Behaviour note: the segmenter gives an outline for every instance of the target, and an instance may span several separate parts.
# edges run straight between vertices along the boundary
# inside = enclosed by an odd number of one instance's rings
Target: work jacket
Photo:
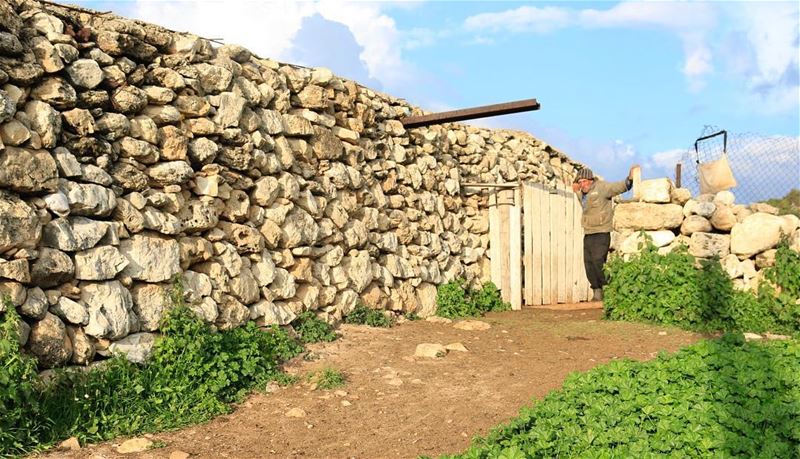
[[[584,234],[609,233],[613,230],[613,213],[612,198],[629,190],[633,181],[627,180],[615,182],[607,182],[600,180],[595,180],[585,196],[579,189],[578,194],[582,201],[583,210],[582,223],[584,230]]]

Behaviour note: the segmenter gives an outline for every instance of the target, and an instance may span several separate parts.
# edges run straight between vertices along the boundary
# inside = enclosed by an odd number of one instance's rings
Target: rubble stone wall
[[[612,235],[612,248],[627,257],[639,251],[643,244],[642,230],[649,236],[660,253],[667,253],[680,245],[686,245],[690,254],[701,259],[719,258],[722,266],[738,289],[756,291],[762,276],[761,269],[774,265],[777,246],[782,237],[787,237],[791,248],[800,253],[800,219],[794,215],[778,215],[778,209],[765,203],[745,205],[735,203],[735,195],[730,191],[722,191],[715,194],[705,194],[692,198],[688,189],[674,188],[670,179],[643,180],[638,202],[624,202],[616,206],[614,220],[615,231]]]
[[[176,275],[183,280],[190,308],[222,330],[253,321],[261,325],[290,323],[301,311],[311,310],[332,323],[342,318],[360,301],[372,308],[429,315],[434,311],[436,286],[460,276],[470,279],[487,279],[488,218],[486,193],[462,187],[462,183],[531,180],[543,183],[569,182],[576,164],[554,149],[526,133],[484,129],[452,124],[406,130],[399,119],[423,112],[403,101],[371,90],[321,68],[309,69],[260,58],[238,45],[213,46],[208,40],[113,16],[24,0],[0,0],[0,294],[7,296],[24,319],[20,326],[25,347],[45,368],[75,364],[82,365],[119,351],[138,356],[151,345],[168,304],[167,294]]]

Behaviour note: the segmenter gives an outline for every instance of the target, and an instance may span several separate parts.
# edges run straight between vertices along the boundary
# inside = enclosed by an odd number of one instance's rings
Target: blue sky
[[[431,112],[536,97],[542,105],[541,111],[476,121],[478,125],[526,130],[611,179],[623,176],[632,162],[643,165],[645,177],[672,175],[676,163],[708,124],[722,127],[733,133],[753,133],[780,139],[781,154],[773,157],[770,151],[741,153],[753,157],[773,176],[761,199],[800,186],[800,9],[797,2],[314,2],[181,1],[177,2],[139,0],[122,2],[78,2],[86,6],[144,20],[246,46],[261,56],[312,66],[323,66],[365,85],[405,99]],[[740,182],[749,180],[748,171],[741,170]]]

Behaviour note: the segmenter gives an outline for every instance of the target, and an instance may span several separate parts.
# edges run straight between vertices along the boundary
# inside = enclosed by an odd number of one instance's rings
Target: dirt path
[[[481,320],[492,325],[487,331],[456,330],[453,325],[420,321],[406,323],[388,330],[346,325],[339,328],[343,335],[338,341],[312,347],[319,360],[294,362],[287,370],[299,376],[328,367],[342,371],[349,381],[342,389],[323,391],[302,383],[267,394],[255,394],[229,415],[222,416],[206,424],[148,437],[164,447],[133,455],[117,455],[114,444],[95,445],[70,453],[52,453],[47,457],[100,458],[124,457],[166,458],[176,451],[190,453],[192,457],[217,458],[291,457],[316,458],[405,458],[458,452],[468,447],[472,435],[485,434],[491,427],[514,416],[523,404],[560,386],[570,372],[587,370],[597,365],[617,358],[650,359],[660,350],[673,351],[700,338],[697,334],[647,325],[600,321],[601,310],[559,310],[526,309],[520,312],[491,313]],[[452,351],[440,359],[414,358],[416,344],[423,343],[463,343],[468,352]],[[289,417],[285,414],[294,407],[305,411],[305,417]]]

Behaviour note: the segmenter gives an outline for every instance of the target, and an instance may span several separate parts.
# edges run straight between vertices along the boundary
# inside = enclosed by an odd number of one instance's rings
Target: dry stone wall
[[[746,205],[736,204],[734,194],[728,191],[691,197],[691,193],[686,188],[674,188],[669,179],[656,179],[642,182],[639,202],[624,202],[616,206],[614,220],[615,231],[612,235],[612,248],[627,257],[639,251],[644,241],[641,232],[645,232],[661,253],[667,253],[680,245],[686,245],[690,254],[697,258],[706,259],[718,257],[724,269],[732,279],[736,288],[756,291],[762,278],[761,269],[774,265],[777,246],[782,237],[787,237],[791,248],[800,253],[800,219],[794,215],[777,216],[779,209],[764,203]]]
[[[308,69],[260,58],[235,44],[216,47],[204,39],[105,14],[21,0],[0,0],[0,291],[23,316],[20,328],[25,349],[37,357],[43,368],[86,363],[121,351],[133,360],[145,359],[168,305],[167,294],[172,278],[182,277],[191,309],[221,330],[253,321],[260,325],[289,323],[302,311],[311,310],[332,323],[343,318],[360,300],[372,308],[429,315],[434,311],[436,285],[457,278],[486,279],[488,270],[487,196],[478,189],[464,189],[462,183],[531,180],[551,184],[569,180],[576,164],[527,133],[482,129],[455,124],[405,130],[399,118],[422,112],[404,101],[375,92],[322,69]]]

